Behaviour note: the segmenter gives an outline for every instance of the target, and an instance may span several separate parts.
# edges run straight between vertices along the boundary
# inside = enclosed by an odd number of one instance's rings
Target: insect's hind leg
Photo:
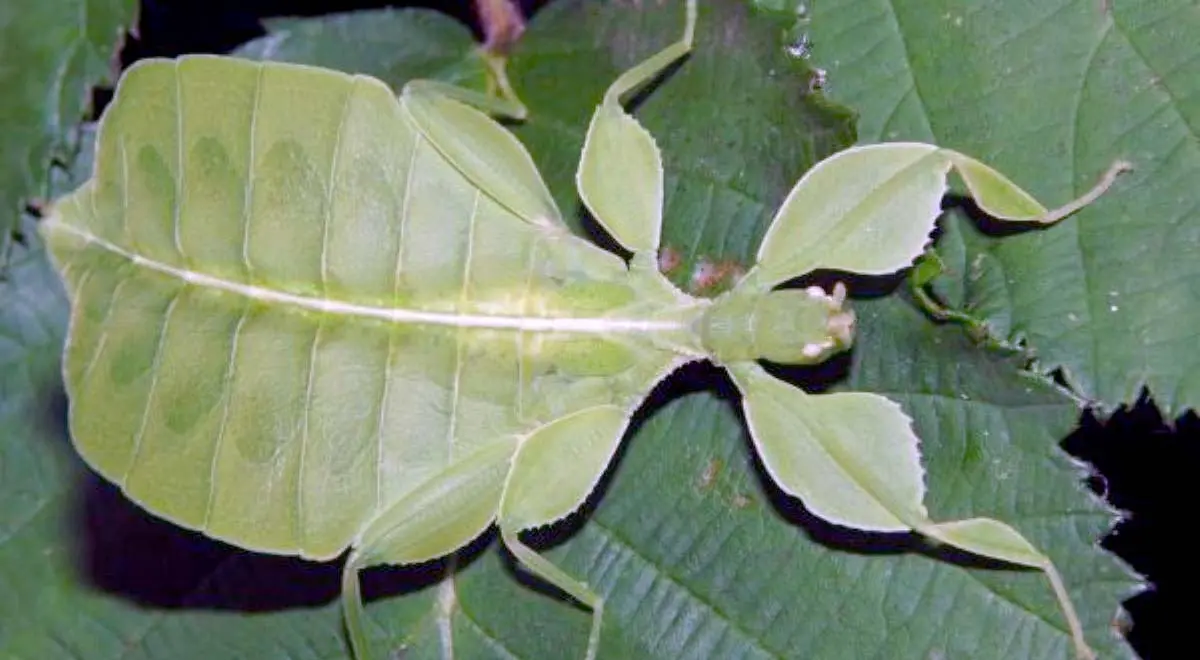
[[[362,569],[361,561],[356,551],[352,551],[343,568],[342,575],[342,587],[341,596],[345,629],[353,656],[357,660],[368,660],[372,657],[364,625],[365,616],[360,584],[359,573]]]
[[[597,654],[603,617],[604,599],[582,582],[575,579],[519,540],[517,530],[507,529],[501,524],[502,540],[507,548],[522,565],[533,574],[558,588],[592,611],[592,621],[585,656],[586,660],[594,660]]]
[[[414,564],[445,556],[457,550],[481,534],[494,520],[499,500],[509,474],[515,443],[510,440],[490,444],[439,472],[387,507],[362,530],[343,569],[342,596],[346,628],[355,660],[367,660],[371,655],[364,625],[364,614],[358,572],[371,566]]]
[[[501,503],[499,522],[502,540],[522,566],[533,574],[558,588],[592,610],[592,622],[585,658],[594,660],[598,651],[603,614],[603,598],[585,583],[571,576],[522,542],[519,537],[521,531],[552,523],[565,517],[579,507],[596,485],[616,450],[629,420],[629,412],[614,404],[586,409],[558,419],[538,429],[521,441]]]

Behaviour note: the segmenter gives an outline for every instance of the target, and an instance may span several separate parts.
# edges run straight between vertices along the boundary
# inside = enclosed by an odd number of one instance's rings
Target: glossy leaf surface
[[[1200,358],[1195,350],[1194,329],[1200,321],[1200,263],[1193,254],[1200,241],[1200,196],[1194,183],[1200,170],[1200,82],[1200,14],[1193,3],[1150,0],[1099,3],[1079,0],[992,3],[969,10],[959,2],[825,0],[809,3],[811,22],[806,28],[814,64],[828,69],[828,93],[860,110],[860,140],[925,140],[972,155],[1007,173],[1049,206],[1088,190],[1115,159],[1127,159],[1135,166],[1106,196],[1051,231],[1000,238],[963,223],[968,268],[947,277],[967,284],[962,306],[989,323],[998,337],[1025,339],[1046,373],[1061,368],[1072,388],[1107,411],[1137,400],[1145,386],[1168,418],[1200,403]]]

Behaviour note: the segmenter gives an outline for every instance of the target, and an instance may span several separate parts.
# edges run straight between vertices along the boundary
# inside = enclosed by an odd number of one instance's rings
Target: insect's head
[[[817,364],[852,345],[855,320],[854,312],[846,307],[846,290],[843,284],[837,282],[831,294],[817,286],[800,289],[784,289],[752,294],[738,293],[717,301],[704,316],[702,333],[705,345],[718,361],[731,361],[763,359],[784,364]]]

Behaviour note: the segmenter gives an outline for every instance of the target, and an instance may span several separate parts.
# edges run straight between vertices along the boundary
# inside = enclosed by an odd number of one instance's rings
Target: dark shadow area
[[[34,395],[35,400],[43,402],[42,415],[39,419],[39,429],[44,437],[62,439],[64,443],[69,443],[68,415],[69,401],[62,382],[56,381],[53,389],[41,392]]]
[[[984,234],[990,237],[999,238],[1047,228],[1054,226],[1031,222],[1000,221],[988,214],[980,208],[974,199],[968,196],[956,194],[947,194],[943,201],[942,206],[944,211],[958,210],[968,217],[977,228]]]
[[[493,527],[456,552],[446,557],[415,565],[405,566],[378,566],[359,573],[362,584],[364,602],[394,597],[422,590],[438,583],[451,571],[464,570],[480,558],[491,546],[498,536]]]
[[[847,377],[852,364],[853,348],[849,351],[843,351],[818,364],[808,365],[790,365],[760,360],[759,364],[769,373],[775,377],[788,382],[811,394],[819,394],[826,391]]]
[[[1079,428],[1063,442],[1063,448],[1071,454],[1094,465],[1098,474],[1088,481],[1092,490],[1123,512],[1123,519],[1101,545],[1122,558],[1153,586],[1124,603],[1134,622],[1127,638],[1139,654],[1147,659],[1178,657],[1178,649],[1187,648],[1191,641],[1190,630],[1171,623],[1194,608],[1196,590],[1200,584],[1195,568],[1194,544],[1187,540],[1189,521],[1195,520],[1195,479],[1200,460],[1200,419],[1193,411],[1168,424],[1144,393],[1136,405],[1118,410],[1105,424],[1090,413],[1083,414]]]
[[[826,269],[819,269],[786,281],[775,287],[779,289],[802,289],[811,286],[818,286],[831,293],[837,283],[844,283],[851,298],[860,298],[869,299],[887,296],[904,284],[908,274],[907,270],[885,275],[869,275]]]
[[[138,34],[127,44],[120,59],[124,67],[143,57],[159,56],[172,57],[187,53],[224,53],[265,34],[261,20],[274,17],[309,17],[329,13],[393,7],[420,7],[434,9],[452,16],[471,27],[478,39],[483,36],[475,17],[473,0],[423,0],[400,2],[389,2],[378,0],[218,0],[207,2],[196,0],[142,0]],[[544,3],[527,0],[522,3],[528,11]]]
[[[128,499],[114,486],[89,472],[77,485],[78,562],[83,579],[102,590],[143,605],[169,609],[203,609],[260,612],[321,605],[340,597],[342,560],[319,563],[298,558],[247,552],[152,516]],[[449,563],[446,559],[412,566],[371,568],[362,573],[364,598],[368,600],[419,591],[440,581]],[[472,562],[491,539],[484,536],[454,557],[460,567]]]
[[[581,201],[576,208],[576,217],[580,218],[580,227],[584,236],[599,247],[616,255],[628,263],[632,257],[633,253],[615,239],[598,221]]]
[[[478,41],[484,36],[474,8],[474,0],[409,0],[397,2],[382,0],[193,0],[142,0],[139,5],[137,25],[126,37],[117,62],[122,70],[140,59],[152,57],[172,57],[192,53],[226,53],[251,40],[266,35],[262,20],[286,17],[312,17],[329,13],[376,9],[388,7],[404,8],[408,7],[433,9],[451,16],[471,28]],[[98,117],[112,97],[112,89],[95,89],[92,96],[92,120]],[[518,0],[527,18],[550,0]]]
[[[922,551],[926,547],[925,542],[919,535],[911,533],[885,533],[867,532],[837,525],[823,519],[809,511],[800,500],[785,493],[770,476],[747,435],[746,450],[750,452],[755,473],[761,490],[777,514],[814,542],[835,550],[861,554],[890,555]],[[739,416],[744,427],[745,421],[739,409]]]
[[[662,85],[671,78],[691,59],[692,55],[690,54],[673,62],[664,69],[654,78],[624,97],[623,106],[630,115],[636,113],[638,107],[650,97]],[[653,51],[647,55],[652,55]]]

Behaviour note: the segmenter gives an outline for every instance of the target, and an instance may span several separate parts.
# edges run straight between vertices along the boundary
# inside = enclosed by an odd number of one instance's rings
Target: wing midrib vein
[[[45,221],[45,229],[65,232],[123,258],[135,265],[178,279],[193,285],[223,291],[262,302],[293,306],[321,313],[367,318],[396,323],[425,324],[465,328],[479,328],[588,334],[631,333],[648,333],[683,330],[687,324],[683,321],[609,317],[538,317],[474,314],[455,312],[439,312],[390,307],[379,307],[330,299],[299,295],[241,282],[232,281],[163,263],[133,252],[82,229],[53,218]]]

